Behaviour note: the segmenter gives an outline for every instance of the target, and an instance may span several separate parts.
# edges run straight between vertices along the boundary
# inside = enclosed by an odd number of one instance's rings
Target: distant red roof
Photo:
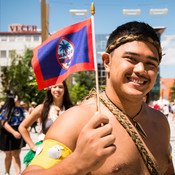
[[[160,92],[161,96],[164,96],[161,98],[169,100],[170,94],[170,90],[173,86],[173,85],[175,82],[175,78],[160,78],[160,80],[162,83],[162,89],[161,87]]]
[[[174,82],[175,82],[175,78],[161,78],[159,79],[163,82],[164,86],[168,87],[166,88],[171,88],[172,87]]]

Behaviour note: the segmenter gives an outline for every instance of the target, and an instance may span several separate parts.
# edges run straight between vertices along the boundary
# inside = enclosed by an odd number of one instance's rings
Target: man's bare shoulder
[[[169,123],[165,115],[160,111],[150,107],[147,107],[147,114],[151,119],[155,125],[155,126],[159,126],[159,129],[160,127],[162,131],[162,126],[165,130],[166,128],[168,133],[170,130]]]
[[[168,121],[167,120],[164,114],[162,114],[164,113],[158,110],[148,106],[149,112],[151,112],[151,114],[153,114],[156,118],[157,119],[164,121]]]
[[[80,105],[79,106],[75,106],[67,110],[57,118],[55,122],[52,125],[47,134],[45,138],[48,139],[53,139],[63,143],[71,149],[73,150],[75,147],[76,142],[78,137],[81,130],[84,126],[94,114],[96,111],[96,103],[94,99],[92,98],[93,99],[86,100]]]

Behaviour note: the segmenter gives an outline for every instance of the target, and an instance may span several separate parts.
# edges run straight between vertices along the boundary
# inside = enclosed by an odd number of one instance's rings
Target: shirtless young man
[[[153,29],[145,23],[131,22],[118,27],[110,36],[108,40],[106,52],[102,57],[107,75],[106,90],[99,96],[107,100],[111,105],[113,110],[116,106],[123,111],[126,120],[127,126],[132,126],[135,131],[133,133],[138,135],[155,167],[156,170],[152,172],[147,167],[136,145],[131,137],[125,129],[111,112],[104,103],[100,102],[100,112],[96,113],[96,98],[93,97],[85,101],[79,106],[74,107],[63,113],[62,117],[59,117],[49,130],[45,138],[43,149],[35,158],[30,165],[22,174],[26,175],[30,174],[35,175],[41,175],[45,174],[54,175],[83,175],[87,174],[98,175],[147,175],[152,174],[169,175],[173,175],[174,170],[170,153],[170,130],[168,122],[165,116],[160,112],[154,109],[150,108],[147,104],[143,102],[143,97],[153,88],[159,69],[159,64],[162,56],[159,39]],[[53,146],[60,145],[61,147]]]

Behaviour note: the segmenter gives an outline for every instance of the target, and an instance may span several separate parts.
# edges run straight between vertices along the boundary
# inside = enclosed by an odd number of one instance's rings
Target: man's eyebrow
[[[148,56],[147,58],[155,61],[159,63],[159,61],[156,57]]]
[[[131,52],[127,51],[123,53],[131,55],[136,56],[140,56],[140,54],[133,52]],[[151,56],[147,56],[147,58],[158,62],[160,61],[155,57]]]

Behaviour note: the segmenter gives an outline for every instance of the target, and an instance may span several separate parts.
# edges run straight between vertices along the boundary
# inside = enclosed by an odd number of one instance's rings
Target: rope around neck
[[[138,134],[133,127],[129,120],[128,121],[126,115],[115,106],[107,97],[107,96],[102,97],[101,95],[100,97],[100,101],[109,109],[119,122],[126,130],[134,142],[141,156],[151,175],[159,175],[158,168],[157,170],[157,165],[154,163],[146,149],[143,144],[143,143],[140,138]]]

